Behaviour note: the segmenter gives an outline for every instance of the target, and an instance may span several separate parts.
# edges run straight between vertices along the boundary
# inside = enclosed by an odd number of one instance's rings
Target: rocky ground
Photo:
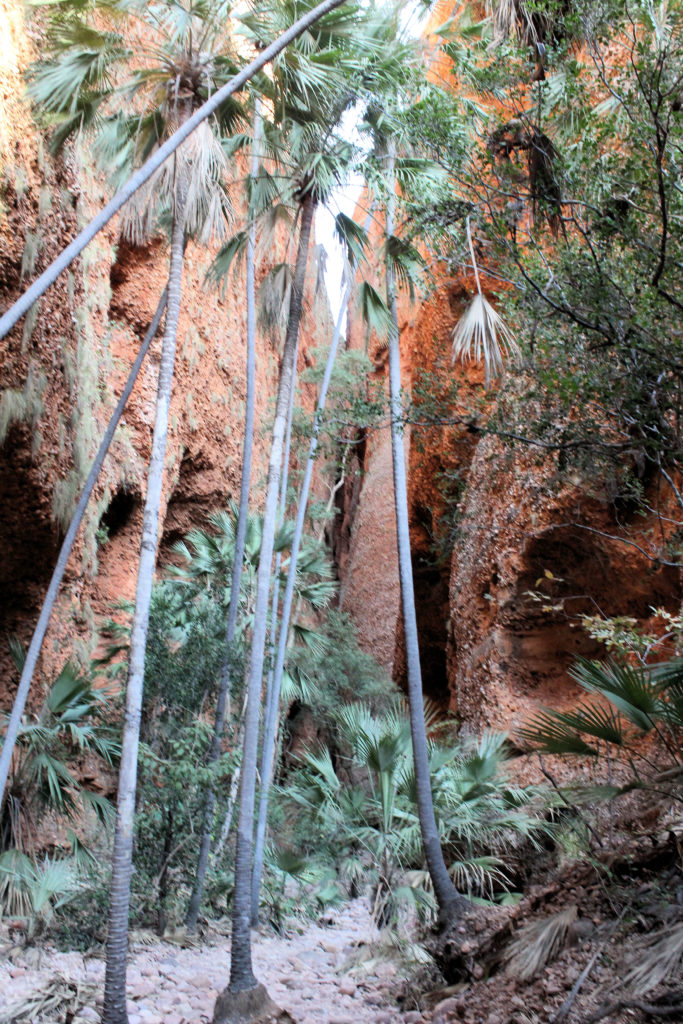
[[[301,934],[290,933],[285,937],[254,932],[254,970],[274,1001],[299,1024],[414,1024],[423,1017],[416,1010],[399,1011],[396,998],[403,993],[403,980],[394,964],[385,960],[363,962],[363,953],[376,936],[366,902],[356,899],[337,912],[327,925],[310,923]],[[129,969],[129,1024],[200,1024],[211,1021],[216,998],[229,979],[229,938],[213,933],[201,946],[186,948],[163,942],[134,946]],[[39,1013],[19,1017],[20,1008],[32,997],[46,991],[57,974],[80,986],[84,1005],[68,1018],[72,1024],[98,1021],[105,965],[100,957],[32,948],[12,957],[12,962],[0,962],[0,1006],[5,999],[7,1009],[0,1010],[0,1020],[38,1021]],[[40,1021],[66,1019],[55,1007],[54,1015],[42,1014]],[[16,1007],[16,1017],[7,1016],[8,1003]]]
[[[683,836],[671,829],[656,836],[641,836],[594,859],[558,863],[527,888],[521,902],[513,907],[475,908],[448,932],[426,939],[444,972],[440,982],[436,971],[400,966],[396,948],[388,950],[375,930],[366,901],[353,900],[324,921],[306,924],[283,935],[254,932],[254,972],[282,1011],[281,1024],[551,1024],[646,1024],[658,1020],[683,1021]],[[229,979],[229,939],[217,921],[195,946],[160,941],[149,933],[134,933],[128,980],[129,1024],[209,1024],[217,997]],[[0,948],[0,1024],[96,1024],[101,1006],[104,966],[101,954],[61,953],[47,947]]]

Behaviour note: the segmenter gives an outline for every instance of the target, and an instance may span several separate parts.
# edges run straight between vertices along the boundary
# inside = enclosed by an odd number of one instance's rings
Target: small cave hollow
[[[50,494],[43,489],[31,457],[31,434],[26,423],[11,427],[5,444],[0,450],[0,493],[4,499],[0,506],[0,545],[3,555],[0,565],[0,709],[6,709],[11,705],[16,674],[6,638],[16,634],[24,644],[28,644],[58,555],[60,535],[51,513]]]
[[[445,711],[448,705],[449,697],[447,666],[447,650],[449,603],[448,574],[438,567],[424,562],[417,556],[413,555],[413,582],[423,691],[424,695]],[[393,676],[395,683],[403,692],[407,692],[407,672],[404,629],[402,613],[398,614]]]
[[[99,525],[100,530],[106,531],[107,536],[111,538],[120,533],[130,522],[134,513],[137,503],[135,496],[124,487],[119,487],[112,496],[106,509],[100,518]]]
[[[527,686],[545,681],[562,679],[577,657],[600,658],[606,654],[605,647],[582,627],[582,616],[628,616],[642,622],[648,620],[655,606],[675,612],[680,606],[682,594],[679,569],[652,563],[635,551],[625,558],[619,545],[591,536],[575,527],[567,526],[546,531],[529,542],[524,551],[525,570],[520,576],[506,614],[508,630],[513,634],[514,660],[524,674]],[[534,602],[527,596],[531,592],[539,593],[541,600]]]
[[[161,239],[153,240],[141,247],[132,244],[122,237],[119,239],[115,258],[111,264],[109,274],[111,293],[109,308],[110,317],[123,319],[135,330],[142,335],[152,317],[154,305],[147,310],[137,302],[132,302],[131,287],[148,277],[153,280],[154,262],[162,245]]]
[[[449,600],[448,579],[438,567],[416,564],[414,559],[413,572],[417,622],[424,694],[436,703],[445,706],[448,701],[449,690],[448,686],[446,648]]]

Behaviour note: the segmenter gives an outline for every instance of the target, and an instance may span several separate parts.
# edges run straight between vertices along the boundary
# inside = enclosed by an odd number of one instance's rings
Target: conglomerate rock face
[[[566,705],[579,695],[567,672],[576,657],[602,657],[606,650],[582,628],[581,616],[627,616],[649,627],[655,607],[677,613],[682,597],[680,569],[646,557],[649,541],[660,525],[657,516],[618,514],[610,503],[589,496],[582,486],[559,487],[551,481],[548,466],[540,470],[532,453],[515,450],[514,456],[492,437],[480,440],[470,471],[467,494],[462,505],[458,540],[453,551],[450,581],[450,633],[447,653],[450,705],[470,726],[514,729],[534,705]]]
[[[0,570],[0,638],[13,634],[28,643],[65,529],[107,421],[165,286],[168,267],[168,247],[161,236],[138,248],[120,238],[117,222],[107,228],[48,292],[35,310],[0,343]],[[246,309],[244,275],[231,276],[223,292],[208,289],[204,277],[217,246],[205,250],[190,243],[186,255],[164,482],[159,562],[168,560],[171,545],[191,527],[205,526],[207,515],[239,496],[245,399]],[[18,0],[5,0],[0,15],[12,29],[0,74],[0,88],[6,101],[0,114],[2,205],[0,209],[0,308],[6,309],[72,238],[106,199],[104,184],[91,167],[87,139],[53,160],[23,101],[23,71],[36,52]],[[99,618],[111,615],[112,602],[134,597],[147,463],[150,451],[162,333],[151,348],[123,417],[65,579],[57,612],[44,646],[43,669],[49,673],[75,651],[83,657]],[[267,468],[268,435],[279,366],[279,342],[273,333],[257,333],[256,431],[252,486],[256,501],[262,492]],[[306,299],[299,353],[300,370],[310,363],[310,351],[331,335],[326,298],[310,286]],[[0,645],[0,706],[7,705],[14,687],[5,642]],[[269,260],[284,248],[285,237],[275,239]],[[257,270],[257,288],[269,265],[264,258]],[[304,399],[310,405],[310,387],[303,387]],[[312,252],[310,281],[316,277]]]
[[[679,571],[647,560],[634,546],[612,539],[621,530],[607,504],[589,498],[579,487],[558,489],[527,452],[511,452],[480,433],[469,412],[482,395],[482,368],[451,364],[451,332],[470,294],[468,281],[444,281],[427,303],[399,305],[403,385],[414,397],[425,374],[424,419],[405,433],[414,575],[425,693],[471,728],[515,725],[535,702],[562,703],[575,695],[567,669],[577,654],[598,655],[600,648],[578,624],[581,614],[622,614],[645,622],[656,605],[676,610],[681,599]],[[116,223],[103,233],[0,346],[0,636],[30,637],[67,521],[107,420],[165,284],[168,251],[161,237],[138,249],[121,241]],[[160,562],[168,558],[172,542],[238,494],[245,393],[244,356],[246,317],[243,280],[232,277],[223,293],[208,292],[204,278],[213,252],[190,245],[187,252],[167,455]],[[51,159],[22,99],[22,72],[36,50],[17,0],[3,0],[0,12],[8,28],[8,49],[0,70],[1,113],[0,304],[5,309],[71,238],[105,198],[104,185],[90,167],[87,143],[72,148],[64,158]],[[52,672],[74,651],[84,657],[98,619],[111,614],[112,602],[133,598],[160,346],[157,338],[127,408],[66,579],[44,651],[42,668]],[[337,516],[327,531],[341,583],[340,604],[356,621],[362,645],[404,686],[405,672],[394,517],[390,438],[386,425],[358,438],[335,496]],[[258,343],[256,460],[251,479],[257,495],[264,482],[267,438],[279,358],[276,341],[261,332]],[[311,363],[311,350],[330,336],[326,303],[310,291],[307,302],[299,357],[300,369]],[[429,426],[430,396],[441,397],[456,384],[450,419]],[[6,645],[0,645],[0,704],[9,704],[13,686]],[[387,350],[375,340],[369,345],[375,380],[387,384]],[[351,344],[366,336],[352,324]],[[641,520],[636,528],[645,536],[653,524]]]
[[[467,729],[495,728],[514,730],[537,705],[564,706],[577,698],[577,688],[567,671],[577,656],[600,657],[606,650],[581,626],[582,615],[628,616],[649,628],[655,607],[678,611],[683,591],[680,571],[642,553],[676,516],[663,494],[645,496],[662,514],[643,518],[592,495],[600,489],[587,479],[559,484],[553,458],[539,460],[537,451],[508,446],[479,430],[479,420],[470,414],[478,399],[490,405],[496,392],[483,396],[483,374],[479,365],[452,365],[450,336],[466,300],[466,281],[445,281],[428,302],[414,308],[400,307],[402,387],[425,405],[425,417],[403,434],[407,450],[412,559],[425,695],[456,715]],[[361,487],[341,513],[347,522],[347,542],[342,567],[342,605],[354,616],[364,648],[380,660],[400,686],[405,687],[405,659],[402,633],[388,430],[368,436],[364,451]],[[428,425],[428,397],[420,400],[417,388],[426,371],[433,398],[450,390],[450,412],[440,424]],[[377,378],[386,378],[386,354],[379,346],[374,354]]]

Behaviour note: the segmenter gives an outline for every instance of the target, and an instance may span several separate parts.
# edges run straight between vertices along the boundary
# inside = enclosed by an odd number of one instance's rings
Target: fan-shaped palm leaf
[[[504,369],[504,353],[515,359],[520,359],[521,352],[511,332],[497,312],[482,293],[478,292],[472,299],[453,330],[453,359],[470,360],[477,362],[483,361],[485,366],[485,378],[487,386]]]
[[[471,301],[453,330],[453,359],[483,361],[485,366],[485,381],[488,388],[493,378],[502,372],[504,365],[503,352],[518,362],[521,358],[521,351],[512,334],[496,311],[483,294],[472,239],[469,216],[466,221],[466,229],[472,264],[478,292]]]
[[[610,661],[604,664],[581,659],[570,669],[570,674],[586,691],[603,695],[640,729],[645,732],[652,729],[661,707],[657,687],[643,668]]]

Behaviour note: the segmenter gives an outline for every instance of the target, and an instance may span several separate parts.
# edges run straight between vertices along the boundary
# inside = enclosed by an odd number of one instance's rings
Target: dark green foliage
[[[227,752],[215,763],[213,773],[204,767],[211,734],[207,717],[218,679],[224,651],[224,615],[229,593],[230,554],[217,537],[196,531],[177,549],[187,557],[187,567],[155,585],[152,597],[146,654],[134,856],[136,871],[133,877],[131,914],[136,922],[155,926],[162,935],[170,918],[181,912],[193,879],[203,794],[211,776],[224,791],[235,767],[235,753]],[[120,639],[107,650],[110,659],[127,653],[127,628],[108,626]],[[237,680],[241,679],[243,643],[237,642],[233,653]],[[114,671],[121,671],[126,662],[112,661]]]
[[[334,716],[336,745],[305,753],[301,769],[281,792],[281,801],[298,805],[300,817],[293,838],[309,859],[335,865],[338,882],[354,894],[369,886],[372,891],[377,921],[384,924],[394,921],[406,900],[423,912],[434,909],[423,861],[408,718],[402,705],[395,703],[381,714],[373,714],[365,704],[344,704]],[[460,890],[483,896],[505,892],[510,883],[506,875],[527,843],[536,843],[550,832],[541,817],[542,807],[538,790],[510,786],[502,767],[508,755],[504,736],[485,735],[477,744],[447,747],[432,741],[429,751],[434,803],[440,836],[452,876]],[[433,728],[438,720],[433,708],[426,707],[428,726]]]
[[[582,702],[571,712],[543,711],[530,720],[520,732],[532,749],[549,753],[623,757],[635,780],[628,787],[653,785],[659,773],[668,766],[674,766],[672,797],[680,799],[680,773],[683,769],[683,710],[681,661],[648,667],[630,665],[611,660],[605,664],[582,660],[573,667],[572,674],[582,687],[602,701]],[[655,753],[646,757],[635,740],[646,732],[655,736]]]
[[[68,661],[50,686],[39,713],[26,716],[18,734],[0,820],[0,916],[5,914],[25,920],[27,938],[33,938],[47,928],[56,935],[71,918],[77,898],[86,901],[94,855],[73,829],[91,834],[90,816],[94,814],[103,839],[113,821],[114,809],[107,798],[78,781],[83,758],[92,756],[106,769],[115,765],[120,749],[111,720],[115,705],[108,691],[95,686],[94,665],[85,673]],[[71,826],[65,832],[70,851],[57,856],[46,856],[41,847],[41,829],[56,815]],[[9,641],[17,671],[23,667],[25,651],[17,640]]]
[[[451,95],[433,88],[422,95],[412,132],[446,169],[456,192],[429,208],[411,207],[411,228],[428,232],[430,244],[456,274],[468,264],[463,218],[471,217],[480,271],[505,283],[498,296],[507,322],[525,351],[525,365],[503,382],[494,411],[479,426],[551,459],[560,476],[584,471],[594,491],[624,509],[637,508],[658,472],[672,495],[664,473],[677,466],[683,453],[679,411],[682,363],[681,303],[675,287],[683,260],[683,199],[678,185],[683,124],[680,107],[683,26],[681,6],[656,7],[642,0],[626,7],[617,3],[532,4],[508,0],[496,4],[492,35],[490,22],[474,23],[472,10],[445,31],[457,85]],[[535,57],[529,62],[529,47],[542,40],[544,78],[533,74]],[[676,561],[676,541],[657,552]],[[573,43],[584,36],[590,44],[578,51]]]
[[[3,804],[0,822],[0,850],[14,849],[34,854],[36,829],[45,813],[57,813],[73,820],[84,810],[92,809],[102,824],[109,824],[113,810],[106,798],[80,785],[74,772],[74,763],[90,751],[110,766],[114,765],[120,751],[108,719],[113,708],[109,692],[96,687],[92,671],[85,673],[67,662],[50,687],[39,713],[30,716],[20,729],[8,781],[7,798]],[[18,671],[23,664],[25,653],[20,643],[12,642],[12,652]]]
[[[348,615],[330,608],[317,629],[324,641],[323,647],[318,652],[301,649],[293,655],[293,664],[296,669],[310,679],[314,688],[312,695],[316,718],[322,727],[329,728],[337,711],[346,703],[357,700],[369,702],[377,710],[391,701],[391,683],[386,674],[377,664],[372,657],[361,650],[357,641],[355,629]]]

